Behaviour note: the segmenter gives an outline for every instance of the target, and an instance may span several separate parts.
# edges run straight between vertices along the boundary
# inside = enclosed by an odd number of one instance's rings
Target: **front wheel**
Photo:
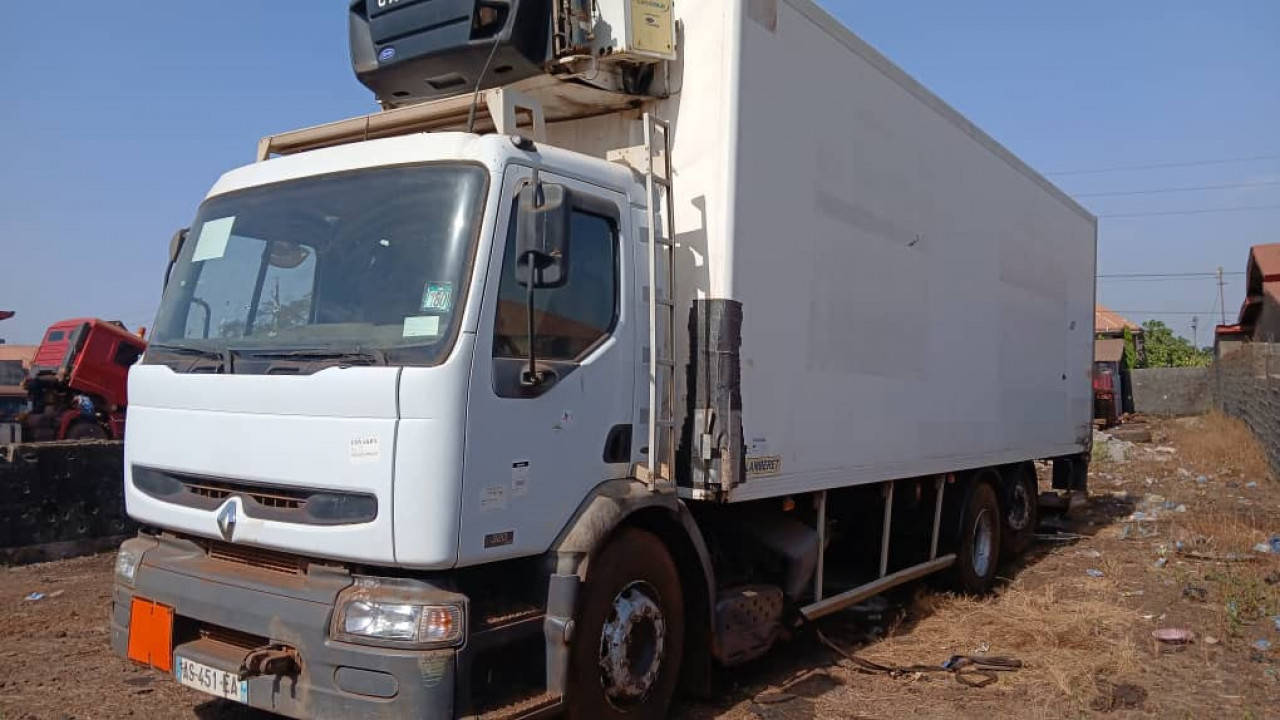
[[[952,583],[957,590],[974,595],[986,594],[994,584],[1000,555],[1001,523],[1000,505],[995,491],[991,484],[984,480],[975,480],[965,501],[957,542],[957,558],[952,570]]]
[[[657,720],[666,717],[676,688],[683,649],[684,631],[683,600],[677,567],[661,540],[651,533],[632,528],[621,529],[590,562],[571,653],[568,706],[568,716],[573,720],[592,720],[614,718]]]

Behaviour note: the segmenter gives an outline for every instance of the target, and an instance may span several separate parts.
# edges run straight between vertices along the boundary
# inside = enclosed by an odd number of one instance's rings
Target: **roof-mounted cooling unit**
[[[655,94],[653,66],[676,57],[676,30],[672,0],[352,0],[350,7],[350,37],[352,61],[357,78],[373,91],[384,108],[396,107],[472,92],[478,85],[483,89],[510,85],[535,75],[550,74],[610,90],[637,95]]]
[[[505,85],[543,72],[548,59],[551,18],[550,7],[553,0],[352,0],[350,8],[350,39],[352,62],[357,78],[373,92],[385,108],[472,92],[493,53],[482,87]]]

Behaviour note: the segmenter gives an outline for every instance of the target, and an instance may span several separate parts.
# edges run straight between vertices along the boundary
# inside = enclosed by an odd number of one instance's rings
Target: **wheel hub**
[[[666,622],[655,591],[648,583],[636,582],[626,587],[615,597],[608,617],[602,629],[599,653],[599,663],[602,686],[609,701],[617,707],[632,706],[643,702],[656,684],[660,673],[665,649]]]

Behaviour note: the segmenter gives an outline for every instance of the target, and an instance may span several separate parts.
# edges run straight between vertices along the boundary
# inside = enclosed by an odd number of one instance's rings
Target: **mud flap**
[[[1063,490],[1073,492],[1087,492],[1088,480],[1088,469],[1090,457],[1087,453],[1082,455],[1056,458],[1053,461],[1052,489],[1057,490]]]

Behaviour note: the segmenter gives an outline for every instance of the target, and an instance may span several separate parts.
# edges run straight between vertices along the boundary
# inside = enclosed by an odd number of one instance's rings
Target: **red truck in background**
[[[87,318],[59,321],[48,328],[32,362],[25,384],[32,409],[23,423],[24,439],[28,441],[91,439],[122,439],[124,434],[128,371],[146,349],[146,342],[141,336],[130,333],[121,323]]]

